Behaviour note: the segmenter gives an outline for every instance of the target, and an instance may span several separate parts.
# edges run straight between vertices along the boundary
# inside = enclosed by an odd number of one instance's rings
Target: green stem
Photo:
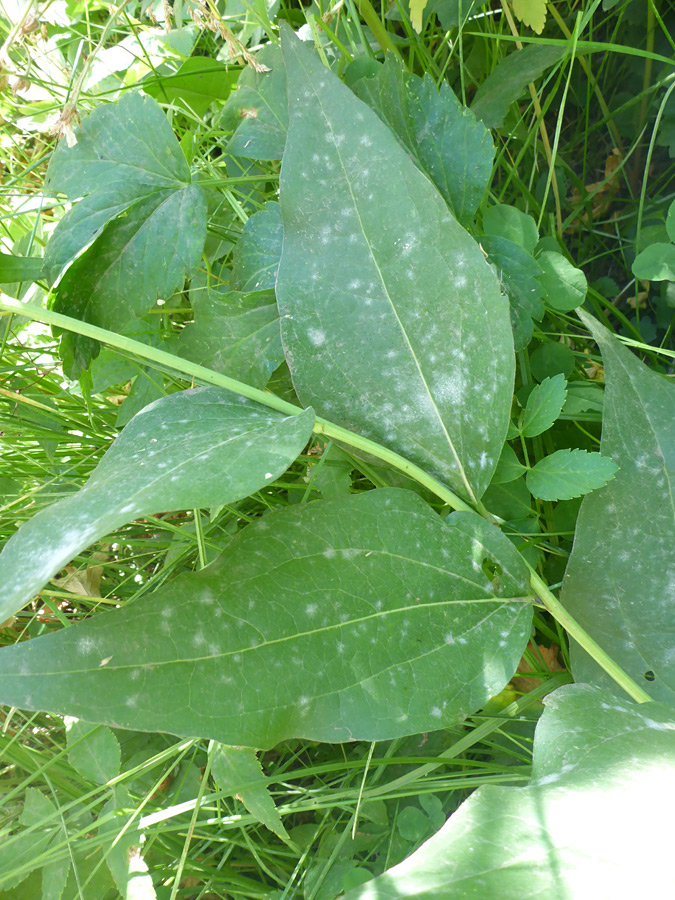
[[[106,344],[120,351],[132,354],[162,367],[188,376],[200,382],[224,388],[287,415],[299,415],[302,409],[267,392],[257,389],[200,365],[124,336],[46,309],[28,306],[15,299],[1,297],[0,310],[85,336]],[[320,417],[316,417],[313,431],[367,453],[398,469],[428,489],[454,510],[472,511],[472,507],[444,485],[407,459],[375,442]],[[638,703],[652,700],[647,693],[634,682],[583,629],[560,603],[537,573],[531,569],[530,583],[534,593],[549,612],[599,665]],[[481,513],[494,522],[495,520],[481,506]]]
[[[383,51],[390,51],[400,60],[401,56],[389,33],[383,25],[378,15],[369,0],[357,0],[357,6],[360,14],[365,22],[371,30]]]

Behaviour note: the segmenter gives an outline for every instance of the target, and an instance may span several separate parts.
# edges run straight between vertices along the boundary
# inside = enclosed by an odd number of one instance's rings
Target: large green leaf
[[[591,330],[602,351],[606,382],[601,450],[620,466],[618,474],[603,490],[583,500],[577,524],[575,542],[563,583],[562,602],[599,644],[655,699],[675,701],[675,658],[673,652],[673,629],[675,597],[675,512],[672,499],[675,485],[675,384],[647,368],[594,319],[582,312],[578,313]],[[582,649],[574,645],[572,659],[575,678],[613,688],[607,677]]]
[[[277,272],[282,249],[283,233],[280,206],[275,202],[267,202],[264,208],[249,218],[235,247],[231,277],[232,288],[244,292],[258,290],[275,289]]]
[[[255,387],[264,388],[271,374],[284,360],[275,294],[271,289],[247,293],[219,290],[216,278],[210,285],[208,276],[199,276],[192,279],[191,298],[195,320],[184,328],[179,338],[178,351],[180,355]]]
[[[496,466],[508,425],[514,362],[508,304],[478,246],[448,211],[447,204],[377,116],[320,63],[314,52],[285,29],[282,42],[287,68],[291,125],[281,173],[281,203],[285,238],[276,286],[285,352],[298,396],[330,418],[398,451],[470,498],[481,496]]]
[[[466,801],[437,834],[401,864],[345,895],[345,900],[442,900],[550,898],[555,900],[633,900],[646,894],[667,897],[675,895],[675,869],[672,864],[671,829],[664,824],[664,813],[675,801],[675,709],[664,704],[635,705],[618,703],[612,695],[583,685],[564,686],[546,699],[546,709],[536,729],[532,781],[526,788],[483,786]]]
[[[62,219],[47,246],[44,260],[52,280],[59,278],[54,295],[53,309],[115,331],[149,310],[159,298],[166,298],[183,285],[185,275],[199,261],[206,234],[206,203],[203,189],[192,182],[189,168],[167,120],[158,104],[151,98],[129,92],[119,102],[99,107],[83,121],[73,148],[62,141],[50,163],[46,184],[50,189],[65,192],[71,200],[83,197]],[[67,373],[75,377],[99,351],[96,343],[82,337],[65,335],[63,352]]]
[[[325,741],[378,740],[440,728],[479,708],[511,679],[529,636],[533,609],[528,599],[528,571],[512,545],[498,530],[474,513],[454,513],[448,526],[412,491],[384,489],[333,501],[294,506],[269,515],[237,534],[212,566],[178,578],[148,598],[51,635],[0,650],[0,703],[52,710],[123,727],[213,738],[232,745],[266,748],[293,736]]]
[[[470,221],[490,181],[494,151],[493,141],[484,125],[458,101],[448,83],[444,81],[439,90],[429,74],[422,78],[405,71],[393,55],[389,55],[375,76],[360,79],[351,87],[355,94],[370,106],[393,131],[403,146],[438,188],[459,220],[463,222]]]
[[[289,417],[211,386],[172,394],[147,406],[132,419],[101,460],[82,489],[34,515],[7,543],[0,556],[0,622],[22,607],[48,579],[91,543],[123,524],[161,510],[216,506],[245,497],[277,478],[300,453],[312,432],[314,416],[311,410]]]

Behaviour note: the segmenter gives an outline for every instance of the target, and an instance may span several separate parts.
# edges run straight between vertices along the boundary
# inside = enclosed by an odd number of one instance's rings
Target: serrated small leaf
[[[282,250],[283,238],[283,227],[280,208],[278,202],[267,202],[264,208],[250,217],[247,222],[233,252],[233,262],[231,276],[231,286],[233,290],[246,292],[271,289],[275,288],[278,268]]]
[[[561,412],[567,395],[566,380],[562,373],[549,378],[544,379],[540,384],[535,386],[529,396],[523,415],[521,428],[522,434],[526,437],[533,437],[542,433],[550,428],[557,419]]]
[[[235,746],[268,748],[289,737],[326,741],[382,740],[445,727],[480,707],[510,680],[529,638],[532,618],[528,569],[508,539],[476,513],[453,513],[447,526],[416,493],[398,489],[380,489],[337,500],[291,506],[268,515],[236,534],[216,561],[200,571],[175,578],[151,596],[52,634],[0,649],[0,702],[25,708],[41,708],[121,727],[207,737]],[[484,561],[490,562],[491,578],[483,572]]]
[[[526,469],[519,460],[515,452],[509,444],[505,444],[492,480],[491,484],[504,484],[509,483],[520,477],[524,473]]]
[[[282,22],[282,48],[286,55],[291,125],[281,173],[280,195],[285,239],[276,287],[284,348],[298,397],[327,417],[401,453],[466,496],[480,496],[491,479],[508,425],[514,360],[508,305],[478,245],[449,213],[443,198],[415,165],[380,119],[320,63],[311,48],[301,43]],[[378,165],[364,165],[364,151],[368,152]],[[391,190],[391,175],[395,170],[399,189]]]
[[[150,404],[132,419],[101,460],[82,489],[39,512],[11,537],[0,555],[0,583],[4,584],[0,607],[1,622],[23,606],[43,584],[89,544],[123,524],[161,510],[210,507],[244,498],[279,476],[301,452],[311,433],[315,416],[311,410],[289,417],[221,389],[210,387],[175,393]]]
[[[587,280],[582,270],[575,267],[561,254],[554,251],[544,251],[537,259],[542,272],[539,278],[546,295],[546,300],[550,306],[559,311],[570,311],[578,307],[584,302],[587,291]]]
[[[635,259],[632,266],[632,272],[638,279],[649,281],[660,281],[664,280],[675,281],[675,245],[663,243],[654,243],[645,248]]]
[[[567,500],[584,495],[603,486],[612,479],[618,470],[618,466],[610,458],[580,449],[564,449],[557,451],[541,460],[527,472],[526,479],[527,486],[532,494],[542,500]]]
[[[113,732],[107,727],[93,724],[79,720],[66,722],[66,733],[69,762],[84,778],[99,784],[105,784],[119,774],[121,755],[120,744]]]
[[[645,881],[664,897],[675,894],[670,829],[661,827],[663,812],[675,803],[675,709],[662,703],[634,704],[618,702],[613,695],[582,685],[569,685],[549,694],[535,733],[532,781],[525,787],[482,786],[465,801],[440,830],[405,861],[345,895],[344,900],[464,900],[475,898],[518,900],[537,896],[561,900],[632,900],[645,894]]]
[[[420,34],[422,30],[422,19],[424,10],[427,5],[428,0],[410,0],[409,7],[410,5],[410,19],[412,27],[417,34]]]
[[[71,860],[68,858],[64,860],[58,860],[47,864],[43,867],[42,874],[42,895],[41,900],[61,900],[63,895],[71,868]]]
[[[514,13],[517,19],[536,33],[541,34],[544,28],[546,20],[547,0],[511,0]]]
[[[52,825],[57,823],[58,819],[56,815],[57,810],[54,802],[41,791],[35,788],[28,787],[24,796],[24,805],[19,820],[24,827]]]
[[[462,106],[447,82],[443,81],[439,89],[429,74],[422,78],[406,70],[393,55],[387,55],[384,64],[378,66],[374,76],[361,78],[352,87],[353,92],[373,109],[392,130],[401,144],[437,187],[460,222],[469,223],[491,179],[494,146],[491,136],[484,126],[467,108]]]
[[[264,774],[256,750],[244,747],[234,747],[216,743],[211,752],[212,774],[220,790],[238,797],[250,813],[266,827],[283,839],[287,839],[288,835],[269,791],[267,778]]]
[[[225,146],[228,153],[256,160],[274,160],[282,158],[288,129],[288,110],[286,92],[286,75],[280,50],[276,44],[268,44],[256,53],[256,62],[265,66],[269,71],[258,72],[249,66],[243,66],[237,88],[230,96],[225,106],[219,123],[220,127],[235,132]]]

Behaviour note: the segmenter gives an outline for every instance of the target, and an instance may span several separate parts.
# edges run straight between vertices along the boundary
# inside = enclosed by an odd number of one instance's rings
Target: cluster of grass
[[[498,146],[488,202],[514,204],[535,217],[541,230],[588,276],[590,306],[617,332],[633,340],[655,367],[666,371],[674,349],[675,297],[670,282],[640,283],[630,270],[637,251],[662,238],[666,211],[674,198],[675,102],[670,100],[675,9],[657,0],[560,0],[548,4],[546,25],[540,38],[516,19],[508,3],[430,3],[419,34],[411,27],[407,1],[380,6],[343,0],[333,4],[189,3],[159,4],[72,2],[41,4],[0,3],[2,50],[0,236],[4,252],[38,256],[63,211],[63,201],[44,192],[44,173],[58,133],[73,124],[62,113],[75,96],[80,115],[171,68],[185,55],[232,59],[243,46],[252,52],[275,35],[278,19],[303,27],[335,45],[342,72],[354,58],[382,58],[384,48],[399,55],[408,70],[449,84],[466,104],[517,42],[559,42],[566,51],[510,109],[494,136]],[[65,871],[63,899],[118,897],[105,863],[133,824],[144,832],[143,854],[160,898],[292,898],[327,900],[407,857],[478,785],[526,783],[540,698],[569,678],[564,634],[547,616],[536,612],[536,636],[521,666],[527,675],[485,709],[455,728],[390,742],[330,745],[290,740],[262,756],[263,768],[291,841],[278,838],[218,787],[209,774],[205,742],[119,731],[122,773],[111,783],[99,785],[74,764],[66,723],[56,717],[5,709],[0,720],[0,898],[37,898],[45,885]],[[135,377],[137,403],[187,385],[169,375],[108,353],[122,375],[95,391],[68,381],[60,369],[57,342],[47,329],[0,318],[0,542],[45,504],[81,485],[130,413],[126,398]],[[312,447],[277,483],[232,507],[161,514],[131,523],[76,559],[21,613],[0,625],[1,645],[52,631],[141,597],[175,574],[207,565],[235,532],[270,508],[317,497],[311,481],[315,455]],[[277,195],[278,163],[245,164],[223,154],[224,129],[215,106],[202,116],[168,101],[172,125],[211,194],[209,246],[222,242],[226,259],[248,216]],[[561,581],[579,502],[536,504],[538,528],[513,532],[551,583]],[[577,380],[602,381],[602,371],[572,315],[548,311],[519,360],[518,391],[531,383],[531,360],[537,351],[557,342],[569,348]],[[600,414],[591,407],[566,415],[557,427],[556,446],[599,446]],[[167,343],[190,317],[187,294],[180,293],[157,308]],[[38,306],[46,297],[40,284],[3,285],[6,293]],[[30,822],[24,814],[34,788],[52,800],[52,810]],[[354,492],[379,484],[375,474],[355,463],[351,476]],[[122,791],[131,820],[116,823],[107,808],[113,793]],[[519,520],[513,498],[501,497],[504,519]],[[291,388],[281,375],[270,387],[282,395]]]

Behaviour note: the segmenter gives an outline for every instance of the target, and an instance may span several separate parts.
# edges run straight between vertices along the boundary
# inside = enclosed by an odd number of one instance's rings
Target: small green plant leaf
[[[287,839],[288,835],[269,791],[267,778],[264,774],[256,751],[246,747],[233,747],[215,742],[211,751],[212,773],[219,789],[239,798],[249,812],[260,822],[283,839]]]
[[[194,56],[184,61],[174,74],[161,76],[143,83],[143,90],[161,103],[170,103],[182,110],[189,110],[199,116],[204,116],[213,102],[224,102],[236,84],[239,71],[235,68],[229,68],[223,63],[205,56]]]
[[[527,486],[532,494],[542,500],[567,500],[581,496],[602,487],[614,477],[619,467],[609,457],[579,449],[562,449],[555,452],[539,461],[526,475]]]
[[[565,606],[623,669],[655,699],[675,702],[675,671],[672,636],[673,604],[675,597],[675,547],[671,537],[675,529],[672,497],[675,473],[672,450],[675,443],[675,387],[669,379],[651,371],[598,322],[582,312],[581,316],[601,348],[606,379],[601,450],[619,463],[620,471],[606,489],[585,499],[581,506],[573,550],[566,570],[561,599]],[[616,689],[604,673],[576,644],[572,644],[572,667],[575,678]]]
[[[675,200],[670,206],[666,218],[665,226],[669,239],[675,243]]]
[[[526,437],[533,437],[542,433],[550,428],[559,416],[564,405],[567,392],[566,387],[566,379],[561,373],[550,378],[544,379],[540,384],[535,386],[528,398],[522,419],[521,432]]]
[[[422,31],[422,19],[424,10],[427,5],[428,0],[410,0],[410,18],[411,24],[415,32],[419,35]]]
[[[501,286],[509,298],[511,321],[516,351],[524,349],[533,337],[533,320],[541,320],[544,314],[543,289],[538,277],[541,273],[540,267],[530,254],[520,246],[507,238],[495,236],[483,236],[481,240],[481,246],[488,255],[490,263],[496,267]]]
[[[536,259],[541,269],[540,281],[545,291],[547,303],[556,310],[563,311],[570,311],[578,307],[584,302],[587,291],[587,282],[583,271],[575,267],[561,254],[554,251],[545,251]]]
[[[498,128],[502,126],[505,117],[511,105],[521,96],[528,84],[534,81],[548,68],[559,62],[565,54],[565,47],[541,44],[532,44],[510,54],[496,66],[478,88],[471,107],[475,115],[482,120],[487,128]]]
[[[320,741],[381,740],[445,727],[481,706],[510,680],[529,638],[532,616],[527,568],[508,539],[475,513],[453,513],[447,526],[416,493],[399,489],[380,489],[337,500],[292,506],[267,516],[235,535],[215,563],[193,574],[178,577],[150,597],[52,634],[0,650],[0,702],[25,708],[43,708],[127,728],[208,737],[232,745],[266,749],[289,737],[302,737]],[[489,563],[491,578],[482,570]]]
[[[66,732],[69,762],[84,778],[99,784],[105,784],[119,774],[121,755],[120,743],[109,728],[75,719],[66,721]]]
[[[546,6],[547,0],[512,0],[513,11],[517,19],[536,33],[541,34],[544,28],[546,20]]]
[[[266,67],[269,71],[258,71],[247,65],[241,71],[236,91],[232,93],[224,107],[219,126],[234,133],[226,145],[227,153],[257,160],[274,160],[282,158],[288,130],[288,107],[286,93],[286,75],[280,50],[275,44],[268,44],[256,54],[256,62]]]
[[[490,134],[468,109],[461,105],[447,82],[443,81],[440,91],[428,73],[423,79],[406,71],[392,55],[388,55],[373,77],[361,78],[351,87],[355,94],[372,108],[392,130],[402,145],[437,187],[460,222],[465,224],[471,220],[491,178],[494,147]]]
[[[165,396],[144,409],[132,419],[101,460],[82,489],[37,513],[8,541],[0,556],[0,583],[4,584],[0,607],[1,622],[23,606],[45,582],[89,544],[123,524],[161,510],[211,507],[246,497],[278,477],[301,452],[312,431],[315,416],[311,410],[289,417],[211,386]]]
[[[192,279],[191,299],[195,318],[193,323],[186,326],[180,334],[177,351],[182,356],[255,387],[264,388],[271,374],[284,360],[275,295],[272,290],[243,293],[218,290],[217,281],[209,286],[209,276],[205,275]]]
[[[531,254],[539,240],[539,235],[536,223],[533,217],[523,212],[516,207],[505,204],[497,204],[487,208],[483,216],[483,228],[486,234],[508,240],[523,248],[527,253]]]
[[[675,244],[655,243],[646,247],[635,259],[632,266],[632,271],[636,278],[648,281],[660,281],[664,280],[675,281]]]
[[[285,354],[299,398],[331,419],[395,450],[468,496],[480,497],[491,478],[507,431],[513,375],[513,351],[508,304],[478,246],[448,211],[447,204],[376,115],[319,62],[312,50],[283,28],[282,46],[287,59],[291,125],[281,173],[281,204],[284,223],[284,244],[276,287]],[[391,172],[397,172],[398,190],[391,190]],[[378,162],[363,165],[365,153]]]
[[[542,382],[546,377],[551,377],[559,373],[564,374],[567,378],[575,368],[575,359],[573,351],[564,343],[554,342],[545,342],[530,355],[530,366],[533,377]]]
[[[121,895],[124,900],[156,900],[156,893],[144,859],[140,852],[146,836],[133,825],[133,815],[127,811],[135,804],[124,785],[116,784],[112,790],[112,796],[99,815],[98,839],[104,844],[106,865]]]
[[[562,687],[545,699],[546,708],[536,728],[532,780],[527,787],[482,786],[458,808],[441,830],[403,862],[345,896],[344,900],[460,900],[471,897],[517,900],[532,896],[586,900],[602,897],[630,900],[643,894],[645,877],[666,896],[675,892],[669,830],[656,826],[662,820],[664,803],[675,801],[675,710],[664,704],[631,705],[617,702],[614,696],[582,684]]]
[[[526,471],[526,467],[519,461],[515,452],[509,444],[505,444],[492,480],[492,484],[503,484],[511,482],[520,477]]]
[[[24,257],[3,253],[0,253],[0,284],[8,284],[25,281],[35,281],[39,279],[43,276],[44,266],[44,259],[37,257]]]
[[[206,202],[202,188],[192,183],[189,167],[161,108],[153,99],[129,92],[116,103],[99,107],[83,121],[73,148],[61,141],[50,163],[47,179],[48,188],[66,193],[72,199],[85,197],[63,217],[47,246],[44,259],[52,278],[60,278],[53,293],[53,309],[114,331],[147,312],[159,298],[167,298],[184,283],[185,275],[199,261],[206,235]],[[98,352],[98,344],[81,336],[65,334],[62,351],[66,373],[76,378]]]
[[[283,236],[283,227],[280,206],[275,202],[267,202],[264,208],[249,218],[234,249],[232,270],[230,282],[233,289],[244,292],[248,292],[275,288],[278,268],[282,250]]]

